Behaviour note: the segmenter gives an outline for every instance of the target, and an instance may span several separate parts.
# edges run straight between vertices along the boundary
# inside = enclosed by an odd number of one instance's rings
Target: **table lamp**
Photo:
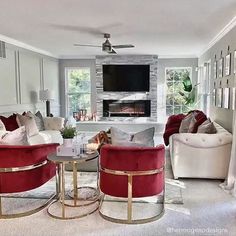
[[[48,90],[50,89],[46,89],[44,90],[40,90],[39,93],[39,99],[42,101],[46,101],[46,114],[48,118],[50,115],[50,100],[53,100],[53,96],[52,91]]]

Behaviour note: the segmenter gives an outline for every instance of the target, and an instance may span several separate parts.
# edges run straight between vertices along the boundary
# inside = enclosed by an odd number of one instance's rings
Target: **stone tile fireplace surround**
[[[106,56],[96,56],[96,81],[97,101],[96,99],[97,107],[97,113],[98,121],[120,121],[143,122],[157,122],[157,67],[158,57],[155,55],[110,55]],[[149,92],[111,92],[103,91],[103,76],[102,65],[106,64],[124,64],[135,65],[139,64],[142,65],[146,64],[150,65],[150,88]],[[106,114],[107,108],[103,107],[106,102],[104,101],[110,101],[115,100],[117,104],[121,104],[118,106],[113,105],[112,111]],[[140,101],[144,101],[144,106],[146,106],[146,110],[142,108]],[[129,107],[123,105],[125,104],[129,104]],[[119,107],[120,111],[117,110]]]

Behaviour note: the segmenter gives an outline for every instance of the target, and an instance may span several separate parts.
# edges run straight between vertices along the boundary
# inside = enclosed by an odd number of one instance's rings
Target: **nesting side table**
[[[94,208],[90,209],[88,212],[82,214],[78,214],[71,216],[66,216],[66,207],[84,207],[93,204],[99,200],[99,194],[100,196],[98,185],[98,169],[97,172],[97,188],[82,186],[78,188],[77,175],[77,165],[81,164],[88,161],[95,159],[99,157],[99,152],[95,151],[92,152],[84,153],[77,156],[57,156],[55,152],[55,154],[48,155],[48,159],[56,164],[57,164],[57,175],[56,179],[57,193],[57,199],[50,204],[47,210],[48,214],[52,217],[58,219],[74,219],[83,217],[93,213],[98,209],[98,205]],[[73,169],[73,189],[69,195],[73,200],[73,204],[69,204],[66,199],[65,184],[65,163],[72,163]],[[78,195],[78,190],[82,190],[86,188],[94,192],[91,198],[83,198]],[[57,203],[60,203],[61,210],[61,214],[56,214],[51,211],[52,206]],[[86,201],[86,203],[83,202]]]

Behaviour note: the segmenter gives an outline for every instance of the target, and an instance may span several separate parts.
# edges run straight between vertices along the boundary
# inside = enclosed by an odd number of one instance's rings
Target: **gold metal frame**
[[[57,199],[51,203],[47,209],[48,214],[55,219],[66,220],[81,218],[89,215],[93,213],[98,209],[99,205],[94,209],[84,214],[77,215],[73,216],[66,216],[66,207],[80,207],[87,206],[93,204],[99,200],[99,198],[91,199],[93,200],[87,199],[86,200],[90,201],[89,203],[79,204],[78,205],[78,200],[83,200],[78,196],[78,192],[77,171],[77,162],[76,160],[74,161],[69,161],[72,163],[73,167],[73,190],[72,190],[74,195],[73,198],[73,204],[70,204],[66,203],[65,195],[65,173],[64,175],[65,169],[65,161],[54,161],[57,165],[57,170],[59,178],[58,177],[57,186],[58,186],[57,191]],[[57,215],[53,214],[55,213],[50,212],[51,208],[51,206],[59,202],[61,205],[61,216]]]
[[[24,212],[22,212],[11,214],[5,214],[3,213],[2,198],[3,198],[0,194],[0,219],[9,219],[21,217],[28,216],[38,212],[50,204],[53,199],[55,198],[56,194],[53,194],[47,201],[38,207]],[[0,168],[0,173],[12,173],[16,172],[27,171],[42,167],[48,163],[48,159],[44,161],[33,165],[19,167],[5,168]]]
[[[104,201],[105,193],[103,196],[100,202],[99,209],[99,214],[105,219],[116,223],[133,224],[138,224],[150,222],[159,219],[164,213],[164,205],[165,199],[164,201],[165,195],[165,180],[164,182],[163,197],[162,208],[160,213],[152,217],[140,219],[133,219],[132,211],[132,207],[133,201],[132,192],[133,176],[137,176],[152,175],[162,173],[164,170],[164,166],[158,169],[145,171],[127,171],[113,170],[100,167],[100,171],[102,171],[109,174],[127,176],[128,178],[127,188],[128,188],[127,210],[127,219],[122,219],[116,218],[103,214],[101,210]]]

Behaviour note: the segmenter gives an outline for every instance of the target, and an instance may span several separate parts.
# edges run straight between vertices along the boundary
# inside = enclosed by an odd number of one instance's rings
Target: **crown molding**
[[[6,43],[11,44],[15,46],[23,48],[37,53],[52,57],[57,58],[58,58],[58,56],[53,54],[49,52],[36,47],[30,45],[14,39],[0,34],[0,40],[5,42]]]
[[[207,46],[198,56],[199,57],[201,56],[213,46],[221,39],[230,31],[236,26],[236,16],[234,16],[230,22],[213,38],[209,43]]]
[[[71,59],[73,60],[80,59],[94,59],[97,57],[94,55],[60,55],[59,54],[58,59],[69,59],[67,60]]]
[[[188,58],[198,58],[198,56],[193,54],[187,54],[185,55],[158,55],[158,59],[173,59],[177,58],[175,59],[179,59],[183,58],[182,59],[186,58],[190,59]]]

